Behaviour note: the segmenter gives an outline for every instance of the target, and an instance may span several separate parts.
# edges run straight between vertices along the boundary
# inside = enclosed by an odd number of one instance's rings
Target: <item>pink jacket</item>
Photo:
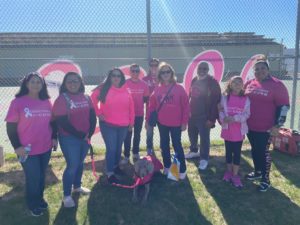
[[[97,116],[102,115],[104,116],[104,119],[107,123],[118,126],[126,126],[130,125],[133,126],[134,124],[135,113],[134,112],[134,105],[133,100],[131,95],[128,91],[126,85],[124,85],[120,88],[118,88],[111,86],[107,94],[105,103],[101,103],[98,98],[100,91],[101,87],[95,89],[91,95],[91,99]]]
[[[184,89],[181,85],[176,83],[175,85],[164,102],[163,105],[158,113],[158,122],[166,126],[177,127],[182,125],[186,125],[188,123],[190,110],[188,97]],[[172,84],[167,86],[165,85],[161,85],[155,88],[153,93],[150,98],[149,109],[146,116],[146,121],[148,121],[150,116],[151,112],[158,109],[160,104],[164,97],[167,93]]]

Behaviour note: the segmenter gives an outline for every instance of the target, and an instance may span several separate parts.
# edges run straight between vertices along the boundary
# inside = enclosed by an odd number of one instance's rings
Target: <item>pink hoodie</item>
[[[107,94],[105,103],[101,103],[97,97],[99,96],[101,87],[95,89],[91,95],[91,97],[97,116],[102,115],[104,116],[106,122],[113,125],[118,126],[126,126],[130,125],[133,126],[134,124],[135,113],[134,112],[134,104],[131,95],[128,91],[126,85],[124,85],[120,88],[113,87],[112,85]],[[99,103],[100,102],[100,106]]]
[[[164,102],[163,105],[158,113],[158,122],[165,126],[176,127],[188,124],[190,110],[188,97],[183,87],[176,83],[175,85]],[[153,93],[150,98],[149,109],[147,112],[146,121],[148,121],[151,112],[158,109],[160,103],[170,88],[173,84],[168,85],[161,85],[156,87]]]

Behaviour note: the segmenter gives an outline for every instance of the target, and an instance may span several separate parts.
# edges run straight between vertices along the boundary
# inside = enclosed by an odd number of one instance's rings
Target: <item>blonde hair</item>
[[[168,67],[171,71],[171,77],[170,79],[171,83],[175,83],[177,82],[177,78],[176,77],[174,68],[169,64],[165,62],[161,62],[159,65],[158,70],[158,75],[157,80],[158,78],[159,83],[163,83],[164,82],[161,76],[161,71],[163,67]]]

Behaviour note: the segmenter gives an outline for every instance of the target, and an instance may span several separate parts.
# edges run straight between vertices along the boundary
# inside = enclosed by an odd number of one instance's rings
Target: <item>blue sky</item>
[[[152,28],[152,32],[254,32],[257,34],[264,35],[269,38],[275,38],[279,43],[283,38],[283,43],[290,48],[294,48],[296,25],[296,18],[297,0],[196,0],[151,0]],[[31,0],[0,0],[0,32],[146,32],[146,17],[145,13],[146,9],[146,0]]]

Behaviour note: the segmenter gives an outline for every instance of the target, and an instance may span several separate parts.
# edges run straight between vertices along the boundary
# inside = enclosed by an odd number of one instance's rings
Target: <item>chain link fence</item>
[[[215,50],[221,53],[224,67],[220,83],[222,88],[229,77],[241,74],[245,65],[250,58],[258,54],[266,54],[270,62],[271,72],[285,83],[292,98],[292,94],[295,54],[295,43],[297,3],[287,5],[285,0],[274,1],[237,1],[233,4],[226,1],[166,0],[162,1],[158,0],[104,1],[83,0],[51,1],[35,0],[13,1],[6,1],[0,0],[0,20],[7,22],[0,29],[0,121],[0,128],[2,132],[0,136],[0,145],[4,146],[5,151],[10,151],[11,147],[6,135],[4,120],[10,103],[18,89],[20,79],[29,72],[49,68],[48,75],[55,79],[64,73],[63,67],[67,65],[79,66],[89,94],[92,89],[102,81],[107,71],[114,66],[122,66],[136,63],[140,65],[147,71],[149,57],[156,57],[171,64],[174,68],[179,82],[183,82],[186,70],[196,56],[210,50]],[[290,122],[290,113],[288,117],[287,126],[294,122],[294,127],[297,127],[300,114],[300,94],[296,94],[295,120]],[[212,130],[211,140],[220,140],[220,127],[218,126]],[[281,13],[281,20],[269,20],[270,14]],[[93,136],[94,144],[103,143],[99,134]],[[160,144],[157,130],[154,137],[156,147]],[[141,144],[144,148],[146,135],[143,129]],[[182,141],[188,143],[187,131],[183,133]],[[48,79],[49,89],[53,88],[53,83],[52,78]],[[147,2],[150,9],[147,15]],[[264,8],[264,4],[272,6]],[[298,78],[298,88],[300,83]]]

